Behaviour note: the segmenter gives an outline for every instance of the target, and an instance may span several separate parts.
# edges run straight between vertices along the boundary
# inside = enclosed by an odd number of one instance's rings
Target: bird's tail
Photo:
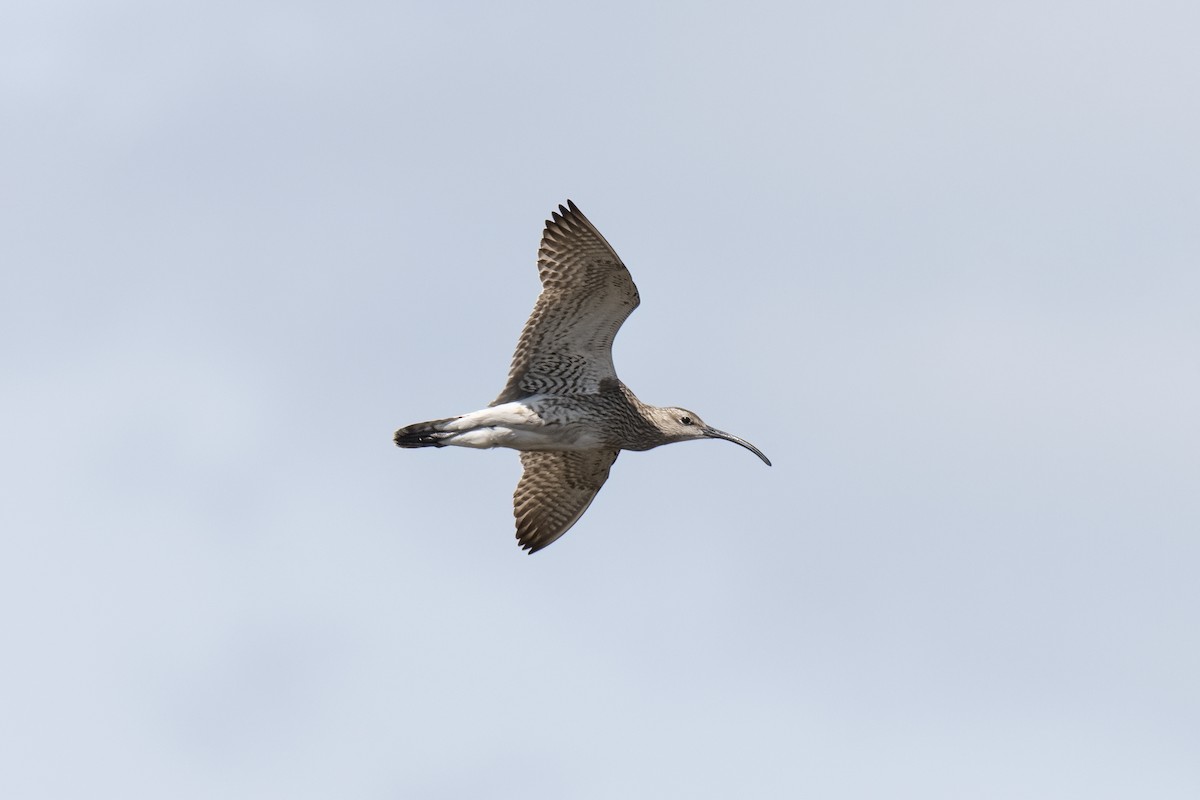
[[[445,424],[457,420],[458,416],[408,425],[397,430],[394,435],[394,441],[396,445],[402,448],[441,447],[446,445],[445,439],[455,436],[454,432],[448,432],[444,430]]]

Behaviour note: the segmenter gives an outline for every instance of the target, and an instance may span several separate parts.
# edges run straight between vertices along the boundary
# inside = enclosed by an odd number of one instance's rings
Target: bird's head
[[[741,438],[709,426],[695,413],[687,409],[675,407],[656,408],[655,424],[668,443],[709,438],[731,441],[751,451],[770,467],[772,463],[758,448]]]

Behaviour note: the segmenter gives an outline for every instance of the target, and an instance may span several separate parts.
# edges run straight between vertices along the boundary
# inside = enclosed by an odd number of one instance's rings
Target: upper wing
[[[620,326],[641,301],[629,272],[609,244],[569,199],[546,223],[538,253],[538,266],[543,289],[522,332],[515,352],[507,384],[493,406],[538,393],[587,394],[599,392],[601,380],[616,379],[611,352],[612,342]]]
[[[520,455],[524,471],[514,494],[514,514],[516,518],[517,538],[521,547],[532,553],[549,545],[568,531],[588,508],[605,481],[620,451],[604,449],[581,451],[523,451]]]

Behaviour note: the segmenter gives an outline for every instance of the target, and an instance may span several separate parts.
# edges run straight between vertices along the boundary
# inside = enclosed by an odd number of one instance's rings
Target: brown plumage
[[[616,376],[611,349],[616,332],[641,301],[630,274],[611,246],[570,200],[547,220],[537,258],[543,289],[518,341],[506,387],[489,407],[469,414],[406,426],[395,432],[394,443],[403,448],[458,446],[482,448],[507,447],[521,451],[523,474],[513,498],[518,543],[531,554],[558,539],[578,521],[603,485],[620,450],[646,450],[668,443],[703,438],[723,438],[749,449],[770,466],[770,460],[749,442],[704,424],[697,415],[683,408],[644,405]]]
[[[507,384],[492,406],[537,394],[594,394],[617,381],[611,350],[616,333],[641,300],[630,273],[610,245],[570,200],[547,220],[538,252],[538,267],[543,289],[517,343]]]

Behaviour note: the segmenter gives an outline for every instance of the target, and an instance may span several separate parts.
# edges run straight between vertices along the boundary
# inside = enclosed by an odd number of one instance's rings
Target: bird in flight
[[[467,414],[404,426],[394,433],[394,442],[401,448],[459,446],[477,448],[505,447],[520,451],[523,473],[513,496],[518,544],[532,554],[559,539],[578,521],[600,490],[621,450],[643,451],[666,444],[697,439],[725,439],[748,449],[770,466],[770,460],[750,442],[705,424],[696,413],[680,407],[658,407],[642,403],[616,375],[611,346],[619,328],[640,302],[638,291],[625,264],[592,224],[570,200],[546,221],[538,253],[538,268],[543,288],[517,344],[506,387],[487,408]]]

